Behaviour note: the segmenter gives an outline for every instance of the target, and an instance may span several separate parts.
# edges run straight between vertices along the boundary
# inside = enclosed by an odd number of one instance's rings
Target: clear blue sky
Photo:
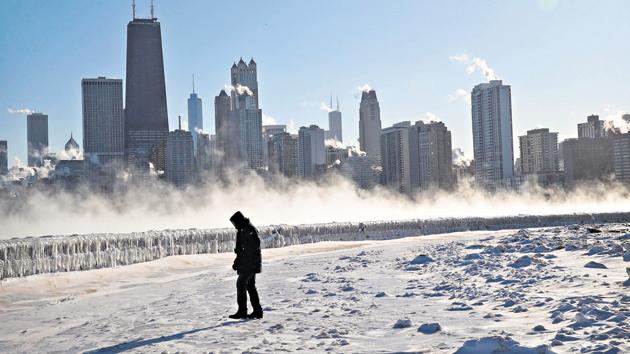
[[[345,142],[355,146],[358,135],[358,86],[366,83],[377,90],[384,127],[403,120],[418,120],[430,111],[444,121],[452,131],[453,147],[462,147],[470,157],[472,151],[470,113],[465,101],[451,98],[459,88],[469,92],[475,84],[486,81],[481,72],[466,73],[466,65],[448,58],[465,53],[483,59],[512,89],[514,138],[529,129],[544,127],[560,132],[560,139],[576,135],[576,125],[592,112],[604,115],[611,111],[630,111],[630,20],[630,1],[583,0],[409,1],[334,0],[326,1],[178,1],[156,0],[156,13],[162,28],[170,127],[175,127],[178,115],[186,116],[186,100],[191,90],[191,74],[196,73],[196,88],[204,104],[204,126],[214,132],[213,98],[229,80],[229,67],[240,57],[254,57],[258,64],[260,101],[263,113],[284,124],[293,121],[296,127],[313,123],[327,127],[327,115],[319,109],[320,101],[327,101],[330,91],[340,96]],[[63,1],[5,0],[0,2],[0,139],[9,139],[9,160],[26,159],[26,123],[23,115],[9,113],[9,109],[31,108],[48,114],[51,151],[60,150],[72,131],[82,144],[80,79],[89,76],[125,77],[126,26],[131,16],[130,0],[67,0]],[[138,14],[149,15],[149,0],[138,0]]]

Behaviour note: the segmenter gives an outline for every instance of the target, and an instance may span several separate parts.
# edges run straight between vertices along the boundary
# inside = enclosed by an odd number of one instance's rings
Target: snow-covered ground
[[[79,272],[48,274],[6,280],[0,283],[0,352],[171,352],[280,352],[284,351],[333,352],[431,352],[486,353],[501,349],[511,353],[578,352],[630,352],[630,224],[609,224],[522,230],[466,232],[378,241],[324,242],[263,250],[263,273],[256,279],[266,313],[263,320],[242,321],[228,320],[226,315],[235,311],[235,274],[230,268],[233,255],[228,253],[176,256],[122,267]]]

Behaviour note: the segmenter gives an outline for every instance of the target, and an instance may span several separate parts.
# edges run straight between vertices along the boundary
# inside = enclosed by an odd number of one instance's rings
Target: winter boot
[[[255,309],[251,314],[247,315],[247,318],[252,319],[262,319],[263,317],[263,313],[262,309]]]
[[[228,316],[229,318],[234,319],[244,319],[248,318],[247,311],[246,309],[244,310],[239,309],[236,313],[233,314]]]

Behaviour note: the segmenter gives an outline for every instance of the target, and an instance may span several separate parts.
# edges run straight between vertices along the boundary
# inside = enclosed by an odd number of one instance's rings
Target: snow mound
[[[433,260],[431,257],[430,257],[426,255],[419,255],[409,262],[409,264],[413,265],[417,265],[426,264],[434,261]]]
[[[409,319],[400,319],[396,321],[396,322],[393,326],[394,329],[399,329],[412,327],[413,325],[412,321]]]
[[[517,342],[508,337],[493,336],[489,337],[485,337],[478,339],[474,339],[464,342],[463,346],[458,349],[454,354],[468,354],[491,353],[527,354],[547,354],[554,353],[548,346],[544,345],[536,347],[528,347],[522,346]]]
[[[598,262],[592,261],[590,261],[583,266],[587,268],[603,269],[607,269],[607,267],[603,264]]]
[[[420,326],[417,331],[424,334],[433,334],[439,331],[441,331],[441,326],[437,323],[425,323]]]
[[[522,268],[530,266],[532,263],[532,258],[526,255],[520,257],[514,262],[510,265],[511,267],[516,268]]]

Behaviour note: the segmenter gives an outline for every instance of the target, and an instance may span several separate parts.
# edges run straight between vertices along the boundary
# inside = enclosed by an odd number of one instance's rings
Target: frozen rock
[[[603,264],[598,262],[592,261],[590,261],[583,266],[587,268],[603,269],[607,269],[607,267]]]
[[[375,293],[375,297],[381,298],[379,297],[385,297],[390,296],[385,292],[381,292],[383,291],[379,292],[376,295]]]
[[[510,266],[514,268],[523,268],[531,265],[532,263],[532,258],[526,255],[520,257],[514,262],[513,262]]]
[[[542,325],[535,325],[537,326],[533,327],[533,331],[540,332],[546,331],[546,328]]]
[[[465,341],[462,347],[460,347],[454,354],[468,354],[491,353],[507,353],[530,354],[547,354],[554,353],[548,346],[544,345],[532,347],[521,346],[519,343],[508,337],[493,336],[491,337],[486,337],[478,339],[473,339]]]
[[[587,254],[590,256],[591,255],[593,255],[601,253],[605,251],[605,248],[602,246],[597,245],[595,246],[594,246],[589,249]]]
[[[408,328],[413,326],[413,324],[411,320],[409,319],[400,319],[396,321],[396,322],[393,326],[393,328],[397,329]]]
[[[409,264],[413,265],[417,265],[426,264],[434,261],[433,260],[431,257],[430,257],[426,255],[419,255],[409,262]]]
[[[470,253],[472,254],[467,254],[464,258],[464,260],[477,260],[483,258],[477,253]]]
[[[627,262],[630,262],[630,250],[628,250],[623,256],[623,260]]]
[[[425,334],[432,334],[441,331],[441,326],[437,323],[425,323],[420,326],[417,331],[422,333]]]

